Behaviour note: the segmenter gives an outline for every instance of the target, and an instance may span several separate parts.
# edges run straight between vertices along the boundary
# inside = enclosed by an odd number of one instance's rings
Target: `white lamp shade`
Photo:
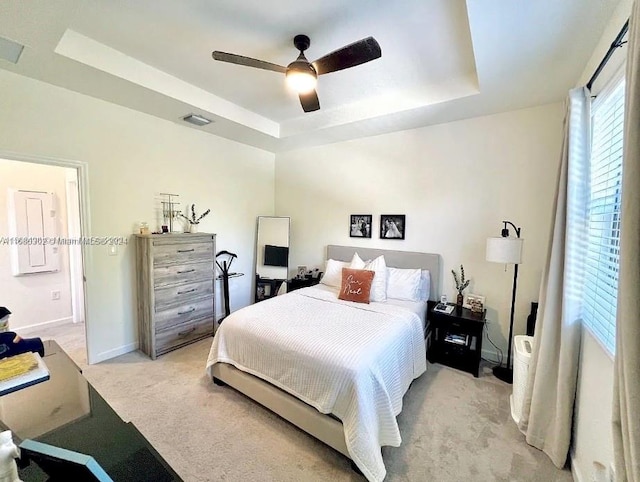
[[[520,264],[522,261],[522,253],[523,239],[521,238],[505,237],[492,237],[487,238],[486,251],[486,260],[492,262],[507,264]]]

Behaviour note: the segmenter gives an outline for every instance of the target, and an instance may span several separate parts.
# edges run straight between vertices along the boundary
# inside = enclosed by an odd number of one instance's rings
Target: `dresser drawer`
[[[185,303],[179,306],[160,311],[156,311],[155,320],[155,332],[158,336],[160,332],[173,329],[174,327],[187,322],[205,319],[213,319],[213,297],[201,299]]]
[[[176,305],[183,305],[192,300],[204,297],[212,297],[214,288],[212,279],[207,280],[156,289],[154,292],[155,300],[155,304],[154,308],[156,312],[161,311]]]
[[[214,270],[213,261],[200,263],[181,265],[174,265],[154,268],[154,287],[157,288],[170,285],[180,284],[204,280],[212,280],[214,276]]]
[[[190,263],[195,263],[203,261],[209,261],[213,262],[214,256],[212,242],[206,243],[186,243],[167,244],[154,244],[153,251],[153,267]]]
[[[213,335],[213,316],[211,319],[203,320],[181,324],[173,327],[169,330],[164,331],[156,334],[156,346],[155,350],[157,355],[170,351],[180,346],[191,342],[197,339]]]

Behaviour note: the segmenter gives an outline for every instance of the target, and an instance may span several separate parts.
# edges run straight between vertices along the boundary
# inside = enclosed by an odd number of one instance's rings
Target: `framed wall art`
[[[380,239],[398,239],[403,240],[405,239],[406,223],[406,215],[381,215],[380,220]]]
[[[372,215],[368,214],[367,215],[355,214],[350,215],[350,237],[371,238]]]

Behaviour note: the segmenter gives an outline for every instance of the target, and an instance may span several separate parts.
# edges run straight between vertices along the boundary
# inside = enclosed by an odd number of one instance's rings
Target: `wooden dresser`
[[[215,250],[215,234],[176,234],[136,235],[139,349],[154,359],[160,355],[206,337],[213,335],[215,322],[215,287],[214,276]]]

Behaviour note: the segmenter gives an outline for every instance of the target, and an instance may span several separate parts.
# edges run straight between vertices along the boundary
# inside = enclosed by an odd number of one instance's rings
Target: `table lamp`
[[[518,266],[522,260],[522,253],[523,239],[520,238],[521,228],[516,227],[511,221],[503,221],[504,227],[501,232],[501,237],[491,237],[487,239],[486,250],[486,260],[492,262],[504,264],[514,264],[514,272],[509,330],[507,362],[506,367],[501,364],[493,368],[493,374],[499,379],[508,383],[513,383],[513,371],[511,363],[512,341],[516,292],[517,286]],[[511,237],[507,225],[511,225],[515,229],[516,237]]]

